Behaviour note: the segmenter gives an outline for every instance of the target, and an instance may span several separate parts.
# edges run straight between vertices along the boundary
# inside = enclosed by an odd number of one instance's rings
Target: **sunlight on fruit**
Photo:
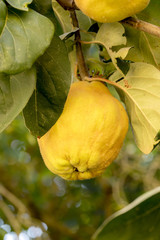
[[[99,22],[115,22],[131,16],[141,11],[145,8],[146,8],[150,1],[148,0],[136,0],[132,1],[128,0],[120,0],[116,1],[112,0],[100,0],[102,1],[94,0],[75,0],[75,2],[79,9],[85,14],[89,17]]]
[[[84,81],[82,82],[76,82],[71,85],[71,88],[62,114],[54,126],[42,137],[38,141],[42,156],[47,167],[54,173],[65,179],[72,180],[80,180],[92,178],[100,175],[106,168],[117,156],[121,148],[128,129],[128,117],[122,104],[115,98],[111,94],[108,89],[103,83],[95,81],[96,82],[88,82]]]

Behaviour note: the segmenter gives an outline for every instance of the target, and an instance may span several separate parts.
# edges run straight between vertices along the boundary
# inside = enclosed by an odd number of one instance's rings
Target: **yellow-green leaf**
[[[160,140],[156,140],[156,137],[160,129],[160,71],[153,66],[145,63],[134,63],[130,64],[130,68],[127,74],[124,79],[118,82],[119,88],[119,92],[126,106],[129,115],[135,138],[137,145],[141,151],[147,154],[151,152],[153,148]],[[114,81],[118,79],[117,74],[113,74],[111,79]]]
[[[124,35],[125,31],[123,26],[120,23],[116,22],[114,23],[108,23],[102,24],[96,36],[95,41],[95,42],[100,44],[103,45],[106,49],[112,61],[112,62],[117,69],[117,70],[123,74],[120,68],[118,67],[116,58],[120,58],[124,59],[127,55],[130,48],[128,46],[127,48],[113,49],[113,47],[122,47],[122,45],[126,45],[127,41],[126,37]]]

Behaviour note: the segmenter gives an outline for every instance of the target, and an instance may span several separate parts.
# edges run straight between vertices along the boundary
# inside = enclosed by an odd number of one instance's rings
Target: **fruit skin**
[[[117,157],[128,129],[128,117],[122,104],[115,98],[111,95],[107,87],[103,83],[96,81],[94,82],[80,81],[72,84],[62,114],[54,126],[43,136],[38,141],[41,154],[47,167],[54,173],[68,180],[80,180],[92,178],[100,175],[111,162]]]
[[[146,8],[150,1],[151,0],[75,0],[75,2],[77,6],[84,14],[93,19],[96,21],[104,23],[107,22],[109,23],[119,21],[123,19],[131,16],[141,11],[145,8]]]

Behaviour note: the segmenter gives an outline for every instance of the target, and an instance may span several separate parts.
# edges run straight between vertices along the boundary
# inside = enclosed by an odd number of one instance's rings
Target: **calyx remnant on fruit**
[[[115,98],[111,94],[108,89],[103,83],[96,81],[90,82],[84,81],[80,81],[72,84],[62,114],[54,126],[43,136],[38,141],[42,156],[47,167],[54,173],[62,177],[62,178],[70,180],[87,179],[95,177],[101,174],[105,169],[117,156],[122,146],[122,144],[128,129],[128,118],[125,110],[122,104]]]
[[[75,2],[78,8],[85,14],[91,18],[99,22],[114,22],[122,20],[125,18],[129,17],[141,11],[145,8],[146,8],[150,1],[151,0],[75,0]]]

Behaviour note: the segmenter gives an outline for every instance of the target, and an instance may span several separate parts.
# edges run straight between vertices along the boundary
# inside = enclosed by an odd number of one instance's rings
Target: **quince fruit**
[[[98,22],[107,22],[109,23],[119,21],[123,19],[131,16],[141,11],[145,8],[146,8],[150,1],[151,0],[75,0],[75,2],[77,6],[84,14]]]
[[[54,173],[68,180],[81,180],[95,177],[101,174],[105,169],[117,156],[122,146],[122,144],[128,129],[128,117],[122,104],[115,98],[111,94],[108,89],[103,83],[96,81],[90,82],[84,81],[80,81],[72,84],[62,113],[60,117],[50,130],[38,140],[41,154],[47,167]]]

